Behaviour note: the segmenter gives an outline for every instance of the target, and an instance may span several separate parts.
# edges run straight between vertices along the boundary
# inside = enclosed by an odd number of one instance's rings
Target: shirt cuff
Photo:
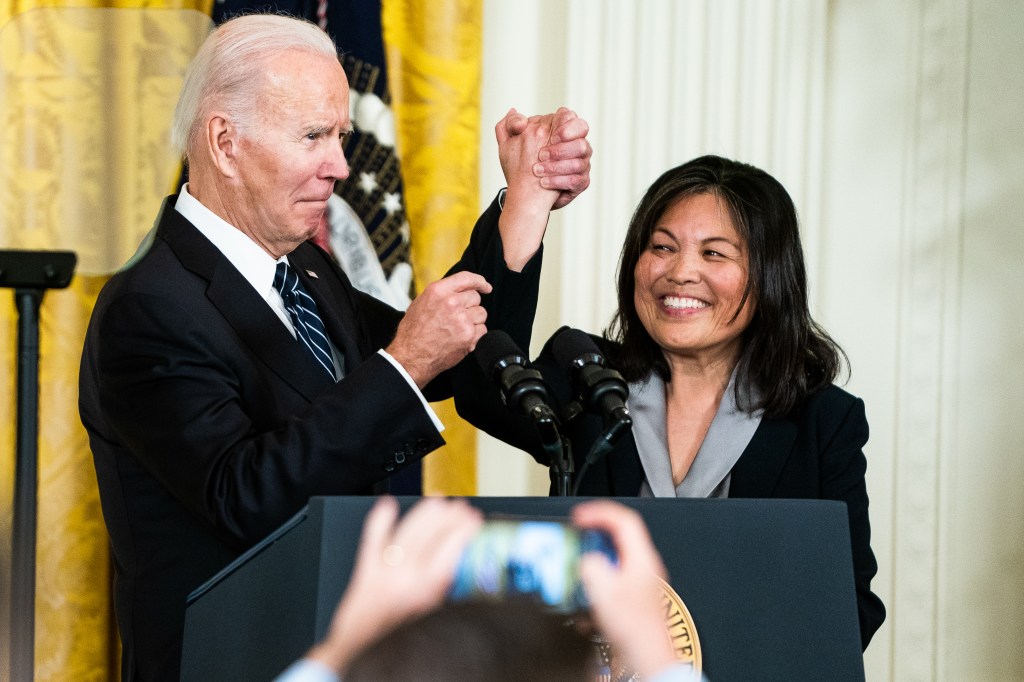
[[[418,397],[425,411],[440,434],[444,430],[444,425],[432,410],[419,388],[411,377],[400,363],[387,353],[383,348],[377,352],[380,354],[394,366]]]
[[[311,659],[304,658],[295,662],[273,680],[273,682],[342,682],[334,671],[322,663]]]
[[[497,198],[499,209],[503,210],[506,195],[507,191],[507,188],[502,188],[499,192]]]

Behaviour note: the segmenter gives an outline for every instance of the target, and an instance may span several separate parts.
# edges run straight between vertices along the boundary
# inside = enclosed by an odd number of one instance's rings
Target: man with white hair
[[[355,290],[328,254],[307,241],[317,228],[335,184],[349,175],[340,140],[350,129],[347,82],[331,39],[309,22],[265,14],[229,20],[210,35],[189,70],[175,115],[175,136],[188,158],[189,182],[161,211],[153,244],[132,266],[112,278],[100,295],[87,333],[80,379],[80,413],[89,435],[115,563],[115,608],[123,646],[123,679],[178,679],[186,595],[302,508],[313,495],[369,494],[385,490],[388,476],[443,444],[439,424],[426,401],[451,396],[469,362],[462,362],[488,327],[503,328],[526,349],[536,303],[541,243],[549,211],[567,203],[590,183],[586,123],[567,110],[529,119],[512,111],[495,128],[508,192],[483,213],[453,274],[428,286],[403,314]]]

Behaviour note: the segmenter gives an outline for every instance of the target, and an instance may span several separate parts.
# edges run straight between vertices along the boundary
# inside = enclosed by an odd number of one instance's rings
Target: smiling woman
[[[862,401],[833,385],[846,359],[841,349],[809,315],[805,269],[794,203],[777,179],[750,165],[707,155],[667,171],[648,189],[631,218],[618,269],[618,309],[607,336],[593,339],[628,382],[633,429],[593,466],[584,467],[584,457],[606,428],[599,416],[586,414],[566,420],[561,433],[571,442],[579,495],[827,499],[847,504],[862,643],[865,648],[885,616],[885,608],[869,586],[878,569],[871,547],[863,448],[869,434]],[[539,462],[549,463],[530,426],[503,417],[500,405],[459,405],[460,410],[492,412],[488,433],[530,452]],[[557,402],[568,404],[574,396],[567,369],[558,365],[551,341],[533,365],[542,372]]]
[[[748,263],[746,243],[734,225],[729,208],[721,198],[711,192],[682,197],[666,210],[650,235],[647,247],[640,255],[634,269],[634,306],[644,327],[670,363],[696,362],[706,366],[715,361],[730,369],[738,360],[742,346],[740,336],[752,319],[755,303],[747,297]]]
[[[730,374],[737,365],[761,396],[753,407],[763,409],[769,418],[784,415],[797,407],[806,396],[829,385],[839,376],[845,357],[839,347],[811,317],[808,305],[806,273],[795,208],[787,191],[774,177],[752,166],[714,156],[704,156],[665,172],[648,190],[633,215],[624,243],[618,276],[618,308],[612,326],[613,337],[621,346],[617,364],[629,381],[638,380],[654,371],[666,381],[670,379],[669,357],[640,313],[641,267],[647,256],[673,228],[682,237],[701,240],[702,266],[695,281],[686,282],[687,293],[700,290],[721,292],[723,274],[743,269],[742,294],[730,310],[723,299],[713,316],[723,332],[738,331],[740,353],[727,363]],[[693,348],[687,357],[709,359]]]

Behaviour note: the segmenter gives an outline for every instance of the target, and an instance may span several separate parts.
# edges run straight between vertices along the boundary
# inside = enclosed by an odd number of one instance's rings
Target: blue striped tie
[[[320,365],[329,373],[332,379],[336,379],[333,361],[325,328],[319,315],[314,301],[305,290],[294,270],[286,262],[278,262],[273,284],[274,288],[279,291],[298,338],[312,354]]]

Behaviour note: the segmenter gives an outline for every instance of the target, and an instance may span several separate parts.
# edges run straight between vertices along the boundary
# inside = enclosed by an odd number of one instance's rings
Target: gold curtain
[[[412,263],[419,288],[440,278],[457,258],[466,243],[478,213],[478,165],[481,64],[482,7],[476,0],[383,0],[383,29],[388,65],[389,83],[393,99],[411,235]],[[476,494],[476,431],[458,417],[450,400],[437,411],[446,426],[444,435],[448,445],[424,460],[424,494],[469,495]]]
[[[39,463],[35,651],[35,680],[117,680],[119,652],[110,594],[112,575],[91,455],[77,409],[79,362],[87,323],[97,296],[112,270],[127,259],[148,229],[162,199],[174,185],[178,163],[168,144],[169,121],[184,69],[208,31],[211,0],[121,0],[117,2],[24,0],[0,3],[0,248],[71,249],[79,254],[78,271],[69,289],[45,294],[40,315]],[[9,290],[0,290],[0,540],[4,552],[9,548],[15,444],[16,313]],[[0,599],[3,637],[9,622],[9,571],[5,570]],[[7,660],[0,662],[0,679],[7,679]]]
[[[39,476],[36,620],[36,680],[116,680],[119,656],[110,599],[111,572],[91,457],[77,410],[78,367],[85,329],[97,295],[113,268],[125,260],[142,237],[174,179],[174,160],[166,145],[167,128],[183,69],[206,33],[212,0],[24,0],[0,2],[0,248],[76,249],[81,260],[70,289],[46,293],[41,310]],[[403,162],[416,278],[421,285],[439,278],[464,246],[477,213],[481,9],[475,1],[384,0],[384,26]],[[2,290],[0,309],[0,553],[9,549],[15,440],[16,315],[12,295]],[[475,490],[475,432],[447,405],[441,410],[449,446],[426,460],[424,490],[432,494],[473,494]],[[0,631],[6,639],[10,585],[5,563],[1,561]],[[101,8],[146,9],[144,13],[81,12]],[[7,679],[7,660],[0,663],[0,680]]]

